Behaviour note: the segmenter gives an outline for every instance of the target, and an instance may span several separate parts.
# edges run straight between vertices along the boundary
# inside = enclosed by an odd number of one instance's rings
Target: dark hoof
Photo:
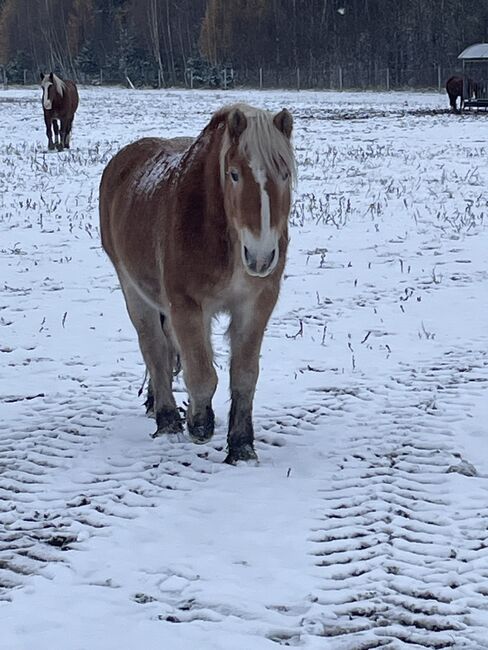
[[[55,144],[53,142],[49,142],[48,145],[48,150],[54,150],[55,148]]]
[[[56,148],[58,151],[59,152],[63,151],[63,145],[62,143],[58,143],[56,146]]]
[[[228,464],[234,465],[239,461],[258,461],[257,455],[252,445],[248,443],[241,446],[232,448],[229,449],[228,454],[224,462]]]
[[[183,429],[180,415],[177,410],[163,410],[158,412],[156,416],[157,428],[156,432],[151,436],[154,438],[167,434],[171,434],[180,433]]]
[[[204,418],[200,417],[195,418],[193,422],[187,419],[187,424],[189,435],[192,441],[197,444],[203,444],[207,442],[212,438],[214,431],[214,414],[211,407],[207,407]]]
[[[70,147],[69,143],[65,143],[64,146],[65,149],[70,149]]]

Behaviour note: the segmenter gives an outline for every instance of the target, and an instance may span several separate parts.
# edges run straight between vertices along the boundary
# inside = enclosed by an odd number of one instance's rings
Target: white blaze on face
[[[241,236],[241,252],[244,265],[250,274],[264,277],[270,274],[274,269],[278,261],[279,254],[278,249],[278,244],[279,238],[276,229],[271,227],[271,211],[269,194],[266,189],[266,172],[260,167],[255,166],[251,164],[251,168],[255,180],[259,187],[260,193],[260,205],[261,209],[260,220],[260,232],[257,236],[247,229],[243,229]],[[249,255],[256,263],[256,271],[250,272],[248,263],[246,257],[245,249],[247,249]],[[271,263],[267,267],[267,263],[275,253]]]
[[[41,85],[43,89],[43,107],[47,110],[51,110],[52,106],[52,102],[51,101],[48,97],[48,91],[49,87],[53,84],[49,80],[49,78],[47,78],[42,81]]]

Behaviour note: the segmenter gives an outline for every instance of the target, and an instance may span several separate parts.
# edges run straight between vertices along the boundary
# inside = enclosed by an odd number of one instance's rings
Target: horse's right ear
[[[49,76],[50,81],[53,82],[54,80],[54,76],[52,71]]]
[[[232,140],[236,143],[238,142],[240,136],[243,132],[247,126],[247,119],[245,115],[239,108],[234,108],[229,114],[227,120],[228,127],[230,136]]]
[[[39,75],[41,82],[44,78],[45,74],[42,72],[40,72]]]
[[[279,113],[274,116],[273,121],[275,126],[290,140],[293,128],[293,118],[290,112],[286,109],[282,109]]]

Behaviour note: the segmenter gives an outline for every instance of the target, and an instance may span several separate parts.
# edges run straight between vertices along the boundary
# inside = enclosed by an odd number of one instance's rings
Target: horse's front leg
[[[46,133],[48,140],[48,149],[52,151],[55,147],[52,137],[52,124],[53,120],[48,116],[45,113],[44,117],[46,129]]]
[[[204,313],[200,305],[189,299],[179,299],[171,303],[171,318],[173,330],[180,352],[185,383],[189,394],[190,401],[187,413],[187,425],[190,436],[195,443],[205,443],[211,438],[214,432],[214,415],[212,407],[212,400],[217,384],[217,375],[212,362],[212,351],[210,339],[211,316]]]
[[[254,449],[254,432],[252,418],[252,411],[254,395],[259,372],[259,358],[262,341],[266,325],[277,300],[277,292],[264,292],[256,301],[242,304],[232,310],[230,329],[231,356],[230,375],[231,405],[229,417],[228,442],[228,453],[225,462],[232,464],[240,460],[256,460],[257,456]]]
[[[56,147],[58,151],[62,151],[64,147],[64,143],[66,135],[66,123],[64,120],[60,120],[60,124],[59,128],[57,122],[55,119],[53,122],[56,140]]]

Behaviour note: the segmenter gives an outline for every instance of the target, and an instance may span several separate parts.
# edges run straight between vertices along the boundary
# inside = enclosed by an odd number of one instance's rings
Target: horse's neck
[[[223,132],[219,131],[204,131],[192,145],[181,161],[185,170],[179,181],[192,188],[204,211],[205,219],[214,223],[216,220],[225,222],[225,213],[223,195],[220,176],[220,151]]]

